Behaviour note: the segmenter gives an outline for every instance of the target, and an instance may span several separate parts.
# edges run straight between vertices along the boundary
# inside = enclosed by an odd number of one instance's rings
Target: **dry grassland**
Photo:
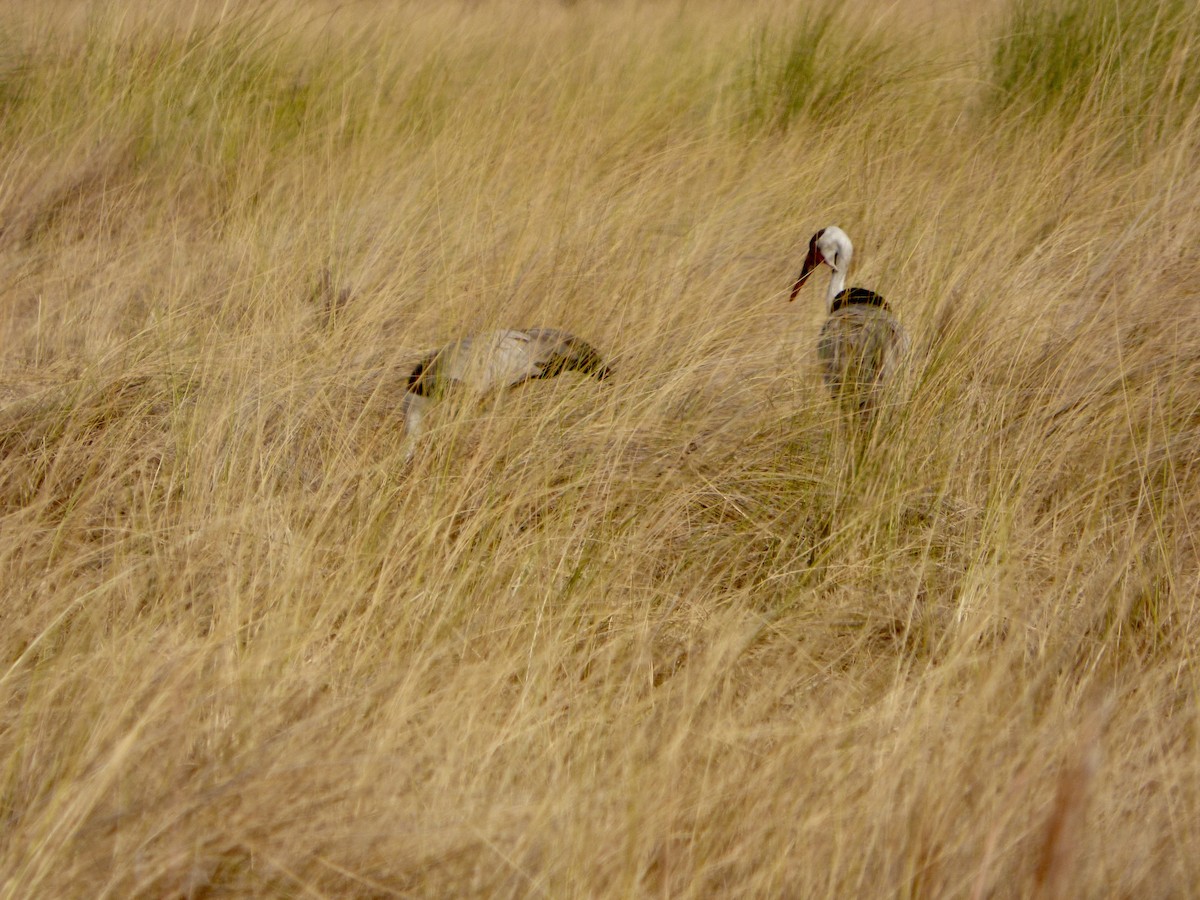
[[[1078,44],[1080,0],[1050,0],[1058,20],[1027,4],[902,0],[825,13],[786,2],[457,2],[212,4],[12,0],[0,22],[0,897],[441,896],[1181,896],[1200,889],[1200,607],[1200,111],[1200,15],[1180,0],[1151,1],[1154,18]],[[857,241],[852,281],[886,294],[915,340],[911,369],[872,433],[856,437],[825,394],[814,363],[824,281],[785,302],[810,234],[838,223]],[[566,327],[603,349],[617,373],[608,383],[566,376],[440,412],[411,464],[397,412],[407,368],[421,352],[468,331],[530,325]]]

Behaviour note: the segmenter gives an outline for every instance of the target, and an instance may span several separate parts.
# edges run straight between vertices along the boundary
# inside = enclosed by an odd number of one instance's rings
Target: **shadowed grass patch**
[[[1071,122],[1078,117],[1102,117],[1114,128],[1136,140],[1158,138],[1178,128],[1193,115],[1200,96],[1200,66],[1196,66],[1195,49],[1200,38],[1200,10],[1185,0],[1152,0],[1148,2],[1057,0],[1048,3],[1016,0],[1007,9],[989,61],[994,90],[993,102],[1001,109],[1038,118],[1059,117]]]
[[[839,123],[894,91],[915,69],[909,55],[912,50],[886,34],[882,26],[864,27],[853,20],[841,7],[819,5],[808,10],[798,21],[762,27],[755,38],[745,76],[745,120],[752,126],[785,132],[800,120],[810,120],[826,125]]]

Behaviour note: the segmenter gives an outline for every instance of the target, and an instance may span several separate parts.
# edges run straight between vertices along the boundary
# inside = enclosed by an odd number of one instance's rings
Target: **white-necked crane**
[[[409,375],[403,406],[410,456],[415,439],[421,434],[422,419],[430,403],[439,398],[464,391],[477,395],[521,384],[532,379],[550,378],[571,370],[603,380],[611,375],[611,370],[596,350],[585,341],[565,331],[549,328],[530,328],[521,330],[502,330],[479,333],[462,338],[428,354],[416,363]]]
[[[801,273],[791,290],[790,300],[794,300],[812,273],[824,262],[832,271],[827,294],[828,317],[820,332],[817,350],[824,380],[834,397],[857,409],[868,420],[873,416],[881,386],[895,375],[909,347],[908,335],[882,296],[868,289],[857,287],[846,288],[847,273],[853,254],[853,246],[847,234],[840,227],[832,226],[818,231],[811,239]]]

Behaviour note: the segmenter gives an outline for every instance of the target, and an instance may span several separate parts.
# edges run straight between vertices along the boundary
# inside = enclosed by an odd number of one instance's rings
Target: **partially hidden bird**
[[[910,341],[907,333],[882,296],[862,287],[846,287],[848,269],[853,255],[853,245],[847,233],[837,226],[829,226],[812,235],[801,272],[791,290],[790,301],[794,300],[813,272],[824,263],[832,272],[826,296],[828,317],[820,332],[817,353],[824,381],[835,399],[858,411],[864,422],[869,422],[875,414],[883,386],[895,378],[909,349]]]
[[[404,420],[412,454],[412,442],[422,434],[422,421],[431,403],[445,397],[464,392],[480,396],[494,391],[516,386],[530,380],[550,378],[572,371],[604,380],[613,373],[596,349],[585,341],[563,330],[536,327],[527,329],[487,331],[463,337],[423,356],[410,371],[403,403]]]

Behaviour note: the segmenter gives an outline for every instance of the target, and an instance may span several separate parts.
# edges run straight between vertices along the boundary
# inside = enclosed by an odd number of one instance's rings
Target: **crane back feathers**
[[[428,354],[419,360],[410,371],[402,404],[408,443],[407,457],[412,458],[416,440],[423,431],[423,420],[431,404],[438,398],[464,390],[477,395],[518,385],[532,379],[551,378],[568,371],[575,371],[603,380],[613,374],[600,355],[590,344],[564,331],[546,328],[479,333],[463,338]]]
[[[873,408],[879,388],[897,374],[909,346],[908,336],[899,322],[885,307],[871,303],[860,302],[841,306],[833,312],[822,327],[818,341],[818,356],[824,381],[834,396],[866,411]]]
[[[479,391],[515,386],[528,380],[554,377],[568,371],[575,371],[603,380],[612,374],[596,349],[581,339],[561,330],[544,328],[481,333],[467,337],[427,354],[415,364],[408,377],[408,391],[418,396],[429,397],[443,392],[455,384],[465,384]]]

